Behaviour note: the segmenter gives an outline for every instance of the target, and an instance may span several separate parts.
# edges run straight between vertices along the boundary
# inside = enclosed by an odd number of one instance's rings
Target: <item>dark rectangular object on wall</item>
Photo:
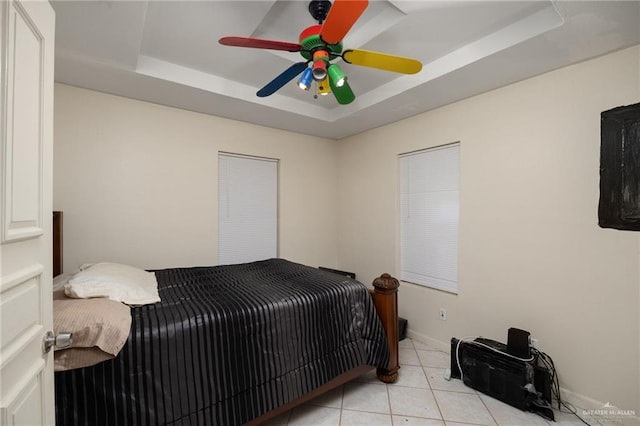
[[[353,272],[343,271],[320,266],[318,269],[334,273],[340,275],[346,276],[352,278],[352,279],[356,279],[356,274]]]
[[[618,107],[601,113],[601,143],[600,166],[600,197],[598,210],[599,226],[605,228],[640,231],[640,103],[632,105]]]

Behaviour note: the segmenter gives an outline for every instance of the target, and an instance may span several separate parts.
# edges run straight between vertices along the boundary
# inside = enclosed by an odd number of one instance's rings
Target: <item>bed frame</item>
[[[397,380],[399,367],[399,324],[398,319],[397,296],[399,281],[388,274],[384,273],[373,281],[373,289],[368,290],[374,300],[374,302],[378,315],[385,330],[390,353],[388,369],[378,368],[376,372],[378,379],[385,383],[393,383]],[[374,367],[364,365],[355,368],[335,378],[309,393],[289,403],[268,412],[246,424],[258,425],[314,398],[328,391],[346,383],[372,370]],[[54,277],[62,272],[62,212],[56,211],[53,215],[53,265]]]
[[[373,281],[374,289],[369,291],[374,300],[375,306],[386,333],[390,353],[388,369],[378,368],[376,373],[379,380],[385,383],[393,383],[397,380],[399,367],[398,321],[397,294],[399,281],[385,273]],[[309,393],[289,403],[270,411],[246,424],[248,425],[258,425],[322,394],[348,382],[372,370],[372,367],[364,365],[351,370],[335,378]]]

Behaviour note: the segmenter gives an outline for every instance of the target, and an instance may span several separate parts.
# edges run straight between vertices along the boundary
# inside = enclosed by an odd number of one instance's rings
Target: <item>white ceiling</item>
[[[258,98],[254,93],[285,69],[302,58],[296,53],[222,46],[217,41],[222,36],[249,36],[297,43],[299,32],[316,23],[307,11],[308,1],[265,0],[261,1],[52,1],[57,13],[55,81],[142,100],[321,137],[339,139],[551,70],[640,43],[640,1],[468,1],[372,0],[364,13],[344,39],[344,47],[371,50],[419,59],[424,65],[420,74],[404,75],[347,64],[341,65],[357,98],[350,105],[339,105],[333,96],[314,98],[313,93],[300,90],[293,81],[268,98]]]

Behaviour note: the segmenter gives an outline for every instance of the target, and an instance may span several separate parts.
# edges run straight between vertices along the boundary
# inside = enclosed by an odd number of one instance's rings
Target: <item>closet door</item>
[[[219,204],[218,227],[218,264],[244,263],[278,257],[278,160],[267,158],[225,153],[219,153],[218,192]]]
[[[52,328],[52,219],[53,75],[55,14],[47,1],[30,1],[0,0],[0,42],[2,55],[0,73],[0,183],[1,187],[0,208],[0,425],[54,425],[53,354],[43,350],[43,336]]]

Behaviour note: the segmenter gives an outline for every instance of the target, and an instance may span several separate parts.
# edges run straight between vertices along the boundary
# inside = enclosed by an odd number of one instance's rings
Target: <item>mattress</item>
[[[355,280],[282,259],[272,259],[247,264],[156,270],[161,303],[132,308],[132,322],[130,336],[118,357],[95,366],[55,373],[57,425],[240,425],[301,396],[357,366],[364,365],[386,368],[389,358],[386,338],[372,299],[364,285]]]

